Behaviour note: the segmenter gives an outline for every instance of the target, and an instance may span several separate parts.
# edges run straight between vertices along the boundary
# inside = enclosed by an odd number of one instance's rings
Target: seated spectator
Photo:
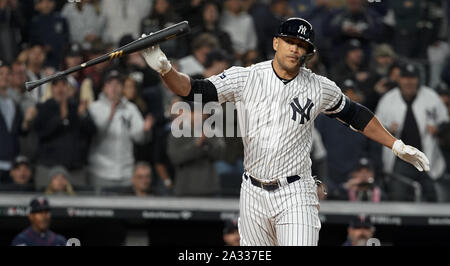
[[[414,167],[400,160],[396,160],[394,155],[390,149],[383,148],[383,158],[384,170],[389,173],[391,172],[408,177],[418,182],[422,185],[423,193],[426,201],[436,201],[436,195],[433,182],[437,180],[443,175],[446,168],[446,164],[438,143],[439,126],[449,121],[448,111],[436,92],[428,87],[420,85],[420,75],[418,67],[412,64],[407,64],[401,67],[401,76],[399,80],[399,88],[395,88],[384,95],[379,102],[376,113],[381,123],[396,137],[400,139],[406,144],[416,147],[423,152],[430,160],[430,172],[420,172]],[[388,184],[389,192],[389,198],[393,200],[412,200],[412,194],[405,185],[394,181]]]
[[[9,86],[10,74],[10,67],[1,61],[0,62],[0,148],[0,183],[5,182],[9,175],[9,171],[11,168],[11,163],[15,157],[19,154],[19,136],[27,133],[30,128],[30,123],[31,115],[27,115],[27,117],[23,118],[23,114],[21,110],[7,94],[7,90]]]
[[[131,34],[135,38],[140,37],[140,23],[145,16],[150,13],[152,1],[144,0],[133,0],[132,5],[130,1],[117,0],[108,0],[104,1],[101,1],[101,9],[107,20],[106,27],[103,33],[103,41],[107,43],[113,43],[117,45],[121,37],[127,34]]]
[[[150,165],[146,162],[137,162],[135,166],[133,171],[133,175],[131,181],[132,185],[125,187],[114,187],[106,188],[101,192],[108,193],[117,194],[125,196],[135,196],[142,197],[149,196],[153,194],[151,187],[152,183],[151,169]]]
[[[240,60],[241,56],[250,50],[257,50],[257,38],[255,26],[252,18],[243,8],[243,3],[239,0],[225,0],[224,5],[225,9],[222,15],[220,25],[221,28],[230,35],[236,59]]]
[[[38,197],[31,200],[30,205],[30,212],[28,216],[31,226],[26,229],[16,236],[12,241],[11,246],[66,246],[67,242],[65,237],[61,235],[57,234],[53,232],[49,229],[51,220],[50,207],[47,199],[42,197]]]
[[[225,246],[240,246],[240,237],[238,229],[238,224],[236,220],[226,220],[225,223],[223,231],[223,240],[225,244]]]
[[[385,194],[377,184],[377,179],[372,164],[369,159],[365,158],[361,158],[358,163],[354,169],[350,174],[349,179],[344,185],[345,190],[347,195],[346,199],[350,201],[361,201],[378,202],[386,200]]]
[[[358,216],[352,218],[349,224],[347,231],[347,241],[342,246],[367,246],[367,242],[371,237],[372,239],[375,232],[375,228],[370,221],[368,217],[362,215]]]
[[[107,75],[105,79],[103,93],[101,93],[98,100],[89,106],[89,111],[97,128],[97,132],[93,140],[89,154],[89,171],[91,184],[99,191],[103,188],[108,187],[127,186],[131,185],[131,180],[133,168],[135,161],[133,153],[133,142],[144,142],[146,133],[151,129],[152,121],[149,119],[144,120],[136,105],[128,101],[123,95],[123,90],[124,82],[123,78],[117,70],[112,70]]]
[[[74,189],[68,180],[70,178],[70,174],[69,173],[64,167],[60,166],[54,166],[49,172],[49,176],[50,182],[45,190],[45,194],[48,195],[68,195],[72,196],[75,195]]]
[[[39,43],[43,44],[47,53],[46,64],[56,69],[58,69],[63,57],[63,52],[69,41],[69,27],[66,19],[61,16],[59,12],[55,11],[55,0],[37,0],[35,6],[38,14],[33,17],[29,27],[29,43]]]
[[[81,44],[86,43],[90,43],[100,38],[101,38],[103,30],[106,26],[106,19],[96,8],[90,1],[82,0],[83,1],[72,3],[74,2],[69,2],[65,4],[61,12],[61,16],[63,16],[68,21],[70,32],[71,41],[76,42]]]
[[[192,44],[192,55],[187,56],[179,60],[180,70],[190,76],[199,75],[203,75],[205,68],[206,58],[209,52],[219,46],[217,39],[213,36],[207,33],[204,33],[195,38]]]
[[[221,159],[225,146],[223,139],[214,137],[210,138],[206,137],[204,132],[201,127],[204,127],[202,122],[199,127],[194,127],[194,120],[200,119],[201,122],[203,118],[195,117],[196,115],[205,118],[205,115],[195,111],[192,106],[189,110],[183,110],[183,114],[176,118],[184,122],[181,126],[190,129],[191,135],[196,135],[195,132],[202,132],[202,137],[175,137],[171,134],[168,140],[168,155],[175,167],[175,179],[174,192],[175,196],[214,196],[218,195],[220,187],[219,177],[216,171],[214,164],[216,160]]]
[[[32,174],[31,165],[27,157],[21,156],[17,156],[13,162],[10,172],[10,182],[0,186],[0,191],[23,192],[30,192],[34,191],[34,186],[32,183]]]
[[[79,103],[69,98],[68,80],[65,77],[52,81],[52,98],[37,106],[38,114],[34,123],[34,128],[38,137],[38,154],[35,181],[36,190],[41,190],[49,184],[49,172],[53,166],[62,165],[70,172],[69,180],[71,184],[82,186],[87,185],[87,178],[86,159],[88,146],[91,136],[95,133],[96,129],[91,117],[88,111],[86,102]]]

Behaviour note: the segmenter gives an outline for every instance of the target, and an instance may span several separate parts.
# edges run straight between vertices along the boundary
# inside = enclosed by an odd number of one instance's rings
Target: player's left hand
[[[142,54],[145,60],[150,67],[157,72],[162,75],[163,75],[170,71],[171,67],[172,67],[170,62],[167,58],[165,54],[160,49],[159,45],[155,45],[142,51]],[[142,38],[146,37],[148,35],[142,34]]]
[[[400,158],[405,161],[413,165],[420,171],[429,171],[430,169],[429,164],[430,164],[428,159],[425,154],[416,148],[412,146],[408,145],[406,145],[400,140],[396,140],[392,148],[393,153]]]

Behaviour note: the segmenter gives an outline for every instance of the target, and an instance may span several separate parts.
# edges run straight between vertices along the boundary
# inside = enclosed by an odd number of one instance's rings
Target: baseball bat
[[[183,36],[189,33],[190,29],[189,25],[187,21],[182,22],[178,23],[151,34],[143,38],[140,38],[123,46],[116,49],[109,53],[93,59],[89,61],[63,71],[60,71],[50,76],[41,79],[36,81],[26,82],[25,85],[27,91],[30,91],[37,87],[41,86],[41,85],[51,81],[81,70],[88,67],[107,61],[122,57],[123,56],[152,46],[167,40]]]

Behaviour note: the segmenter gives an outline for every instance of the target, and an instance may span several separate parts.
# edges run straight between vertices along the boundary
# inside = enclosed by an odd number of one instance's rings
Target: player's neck
[[[300,72],[300,68],[298,68],[292,71],[290,71],[280,66],[276,59],[275,58],[272,62],[272,66],[274,71],[278,77],[284,80],[291,80],[295,78],[298,74]]]

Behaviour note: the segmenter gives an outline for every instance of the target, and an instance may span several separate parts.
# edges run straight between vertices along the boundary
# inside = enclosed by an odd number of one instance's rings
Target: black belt
[[[282,186],[281,185],[278,180],[276,181],[269,182],[265,183],[259,181],[251,176],[244,173],[244,176],[246,180],[249,178],[250,178],[252,184],[263,189],[267,191],[272,191],[277,189]],[[301,179],[301,177],[297,175],[292,176],[286,177],[288,184],[292,183]]]

